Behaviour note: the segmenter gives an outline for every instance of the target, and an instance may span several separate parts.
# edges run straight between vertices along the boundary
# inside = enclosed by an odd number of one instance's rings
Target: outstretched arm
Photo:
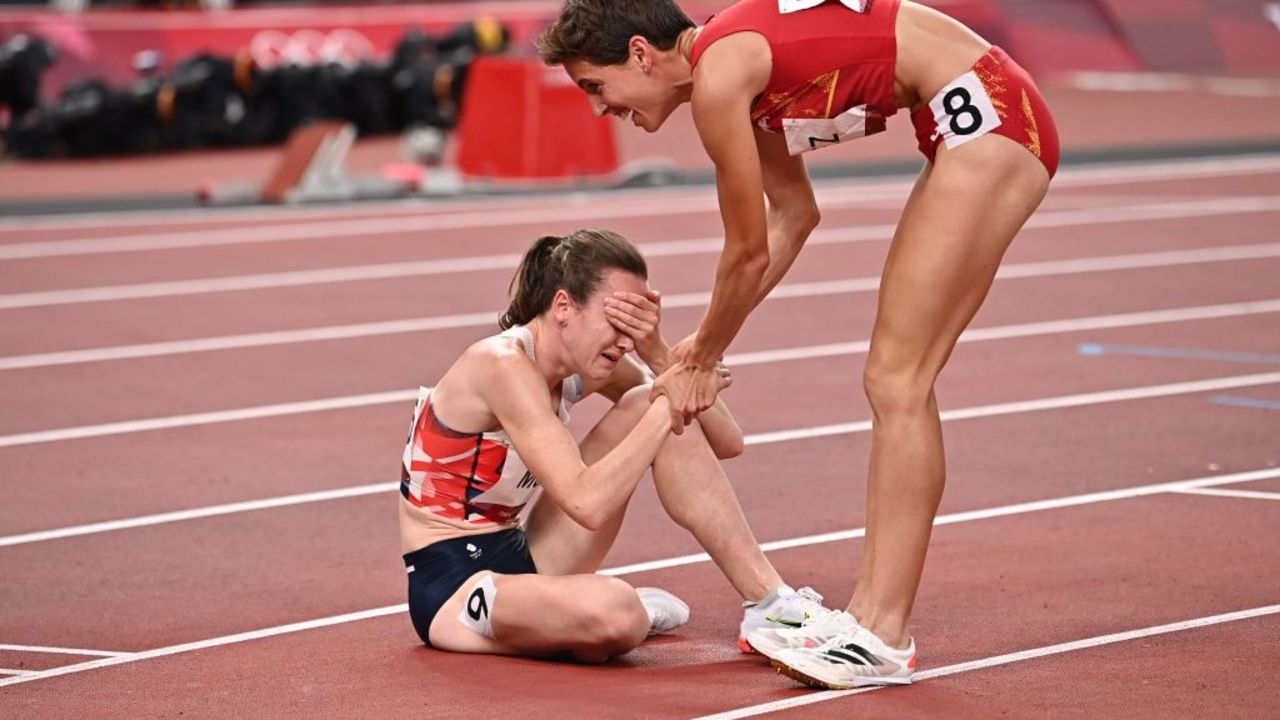
[[[754,131],[761,162],[764,191],[768,201],[768,244],[770,261],[758,291],[754,304],[759,304],[784,276],[820,218],[811,183],[801,157],[789,155],[784,135],[769,132],[757,127]]]
[[[797,166],[799,177],[804,178],[803,166],[789,158],[779,158],[774,144],[758,148],[756,132],[751,122],[751,102],[767,85],[771,69],[771,52],[764,38],[754,33],[739,33],[715,42],[704,54],[694,75],[693,115],[701,140],[716,168],[717,190],[726,239],[718,264],[710,305],[692,342],[684,342],[673,351],[674,363],[655,381],[655,393],[670,397],[673,431],[678,432],[700,412],[712,406],[716,399],[712,371],[752,310],[786,270],[807,233],[795,212],[782,213],[774,198],[798,197],[803,193],[777,178],[795,179]],[[775,270],[770,256],[776,243],[780,258]],[[766,214],[765,191],[770,190],[771,211]]]

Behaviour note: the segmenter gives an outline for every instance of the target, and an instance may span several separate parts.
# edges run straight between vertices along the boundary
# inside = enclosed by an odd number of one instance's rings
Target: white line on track
[[[413,233],[439,233],[443,231],[482,228],[504,228],[525,225],[554,225],[621,218],[679,215],[716,212],[717,206],[714,193],[700,191],[691,195],[639,199],[627,202],[611,197],[608,202],[578,202],[561,205],[546,204],[491,207],[472,212],[382,215],[374,217],[226,228],[163,232],[102,238],[76,238],[0,245],[0,260],[30,259],[94,254],[134,252],[340,238],[366,239],[378,235]],[[825,208],[859,207],[865,202],[905,196],[905,191],[877,192],[854,188],[830,189],[821,195]]]
[[[1194,489],[1280,478],[1280,468],[1264,469],[1112,490],[1002,506],[937,516],[933,525],[939,526],[963,523],[1034,512],[1130,499],[1166,493],[1185,492]],[[852,529],[761,543],[760,547],[767,552],[855,539],[865,536],[865,528]],[[711,561],[710,556],[704,552],[684,556],[640,563],[599,571],[603,574],[624,575]]]
[[[1235,498],[1280,501],[1280,493],[1255,491],[1232,489],[1188,489],[1184,488],[1176,491],[1180,493],[1208,496]]]
[[[1280,312],[1280,299],[1256,301],[1106,315],[1000,326],[970,328],[959,337],[959,343],[1042,336],[1094,330],[1111,329],[1207,319],[1217,319]],[[850,342],[749,352],[727,356],[725,362],[731,368],[783,361],[813,359],[867,353],[870,343],[869,339]],[[6,369],[6,359],[0,358],[0,369]]]
[[[486,326],[493,324],[499,310],[485,312],[224,336],[1,357],[0,370],[21,369],[249,348]],[[969,329],[961,341],[994,339],[1202,319],[1234,317],[1280,311],[1280,298],[1245,302],[1078,318],[998,327]],[[867,340],[854,342],[746,353],[730,356],[731,366],[788,359],[802,359],[865,352]],[[674,295],[663,299],[666,308],[696,306],[690,301],[706,299],[705,292],[687,295]],[[770,299],[808,297],[802,293],[793,293],[790,285],[782,285]]]
[[[23,534],[0,537],[0,547],[5,547],[155,525],[213,517],[223,515],[326,501],[337,500],[391,492],[397,488],[398,482],[388,482],[247,501],[156,514],[113,521],[108,521]]]
[[[111,423],[58,430],[0,436],[0,447],[6,447],[62,440],[123,434],[174,428],[231,422],[339,409],[365,407],[400,402],[416,397],[416,391],[403,390],[252,407],[229,410]]]
[[[196,279],[17,293],[0,296],[0,309],[11,309],[176,296],[438,275],[478,271],[511,270],[518,261],[518,256],[511,254],[329,268]],[[1203,203],[1186,202],[1155,206],[1138,206],[1045,212],[1033,217],[1026,227],[1030,229],[1207,216],[1213,215],[1280,211],[1280,198],[1258,197],[1207,201]],[[1208,248],[1167,253],[1172,257],[1196,257],[1198,253],[1205,256],[1205,261],[1274,257],[1279,254],[1276,243],[1259,243],[1254,245]],[[722,244],[718,239],[705,238],[664,243],[641,244],[642,252],[652,257],[689,255],[718,252]],[[818,240],[812,244],[890,239],[894,226],[880,226],[840,228],[846,233],[837,240]],[[1032,264],[1049,266],[1055,263],[1088,263],[1088,258]],[[1116,263],[1134,255],[1116,256]]]
[[[917,672],[915,678],[917,682],[967,672],[1140,639],[1238,621],[1280,614],[1280,605],[1270,605],[1251,609],[1197,618],[1161,625],[1103,635],[975,660]],[[879,689],[874,687],[854,690],[817,692],[786,699],[699,717],[693,720],[737,720],[804,706],[850,697]]]
[[[276,417],[343,409],[359,408],[411,401],[416,395],[416,390],[399,390],[190,414],[21,433],[0,436],[0,448],[73,440]],[[942,420],[966,419],[1131,400],[1268,385],[1280,382],[1280,371],[1256,374],[1228,376],[1195,381],[1071,395],[943,411]],[[747,437],[747,444],[762,444],[862,432],[871,428],[868,420],[855,422],[756,434]]]
[[[35,653],[80,655],[110,657],[129,655],[131,653],[111,651],[58,647],[5,644],[0,644],[0,651],[9,651]]]
[[[513,205],[571,205],[587,202],[612,202],[675,196],[686,197],[695,192],[712,193],[713,187],[672,189],[666,188],[602,192],[585,191],[560,195],[524,196],[455,201],[415,199],[330,206],[295,206],[210,209],[206,208],[108,213],[66,214],[0,218],[0,230],[47,230],[236,222],[259,220],[274,221],[345,216],[383,215],[410,212],[430,213],[481,210],[493,211]],[[1133,182],[1162,181],[1280,172],[1280,157],[1271,153],[1239,156],[1220,156],[1186,160],[1131,162],[1083,167],[1065,167],[1054,180],[1054,188],[1108,185]],[[864,194],[895,192],[905,197],[914,178],[900,177],[869,182],[860,180],[825,180],[814,183],[819,195],[846,189]]]
[[[520,212],[510,210],[463,214],[366,219],[176,232],[100,239],[74,239],[0,245],[0,260],[29,259],[91,254],[129,252],[345,237],[367,238],[371,235],[416,232],[432,232],[463,228],[495,227],[527,223],[557,223],[557,228],[566,221],[597,220],[607,217],[644,217],[682,213],[713,212],[715,208],[713,197],[695,204],[685,201],[668,200],[650,205],[637,206],[631,211],[609,204],[588,207],[554,208],[539,207]],[[1270,211],[1275,209],[1275,198],[1263,196],[1186,200],[1059,211],[1040,211],[1026,227],[1048,227],[1096,222],[1116,222]],[[821,205],[826,209],[860,205],[885,196],[856,194],[822,198]],[[894,225],[874,227],[878,239],[887,239],[892,236]],[[642,251],[649,253],[648,245],[641,245]],[[716,237],[715,242],[717,251],[721,240]]]
[[[52,669],[33,676],[0,679],[0,687],[188,652],[408,612],[406,603],[384,607],[240,633],[135,653],[124,656],[75,664]],[[1171,491],[1179,488],[1234,484],[1280,477],[1280,468],[1265,469],[1192,479],[999,507],[941,516],[935,520],[935,524],[955,524],[1038,511],[1134,498]],[[706,555],[678,557],[601,570],[601,574],[617,576],[686,565],[710,560]],[[761,546],[767,551],[843,540],[861,536],[865,529],[847,531],[767,543]]]
[[[356,497],[395,490],[397,483],[389,482],[197,508],[0,537],[0,547],[11,546],[250,511]],[[1221,385],[1254,385],[1280,382],[1280,372],[1262,374],[1067,396],[950,410],[940,413],[943,422],[1121,401],[1132,399],[1161,397],[1221,389]],[[856,422],[749,435],[744,439],[747,446],[763,445],[866,432],[871,429],[871,421]],[[407,402],[416,396],[414,390],[395,393],[400,401]],[[0,447],[19,444],[11,440],[25,436],[0,437]],[[35,442],[71,439],[65,436]],[[76,430],[101,429],[108,426],[95,426]]]
[[[0,668],[0,675],[21,676],[32,676],[38,674],[38,671],[10,669]]]

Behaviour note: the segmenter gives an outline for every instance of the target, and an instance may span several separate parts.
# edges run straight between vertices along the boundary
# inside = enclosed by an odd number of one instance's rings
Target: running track
[[[466,343],[491,332],[516,255],[538,234],[607,226],[643,244],[664,301],[667,338],[683,338],[704,311],[719,227],[711,188],[426,205],[417,203],[0,220],[0,714],[7,718],[235,716],[593,717],[991,717],[1260,717],[1272,714],[1280,660],[1280,256],[1280,155],[1065,170],[1033,223],[1015,243],[991,295],[939,383],[948,443],[949,483],[914,621],[924,672],[916,686],[869,693],[815,693],[799,688],[733,647],[738,600],[689,537],[666,519],[647,485],[637,495],[606,572],[675,591],[694,607],[691,624],[604,667],[442,654],[420,647],[405,616],[392,483],[415,384],[434,379]],[[781,288],[756,313],[731,350],[736,383],[728,395],[752,446],[727,466],[758,537],[791,584],[815,586],[836,606],[848,599],[862,522],[869,415],[859,384],[880,264],[909,182],[822,184],[823,225]],[[595,402],[577,411],[579,432],[601,409]]]

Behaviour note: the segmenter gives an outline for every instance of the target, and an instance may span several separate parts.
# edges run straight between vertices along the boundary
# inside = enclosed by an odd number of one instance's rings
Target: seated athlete
[[[569,657],[596,663],[633,649],[651,633],[674,629],[688,618],[688,606],[667,592],[596,574],[619,529],[628,502],[645,471],[651,468],[658,496],[673,519],[692,532],[746,602],[738,643],[747,652],[746,635],[762,628],[793,626],[823,610],[816,592],[787,587],[757,545],[718,460],[742,452],[743,434],[722,401],[707,410],[680,436],[672,435],[666,400],[650,404],[649,374],[629,355],[633,351],[655,375],[669,364],[669,348],[659,329],[660,297],[647,286],[647,265],[636,249],[620,235],[603,230],[582,230],[565,237],[542,237],[526,253],[512,283],[513,299],[498,323],[505,331],[469,346],[432,388],[421,389],[403,459],[399,518],[404,559],[409,576],[409,611],[415,629],[425,644],[447,651]],[[567,429],[568,407],[593,392],[608,398],[614,405],[578,445]],[[729,373],[721,366],[719,385],[729,386]]]

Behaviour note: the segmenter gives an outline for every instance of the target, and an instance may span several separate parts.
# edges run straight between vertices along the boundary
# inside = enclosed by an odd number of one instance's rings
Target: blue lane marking
[[[1115,345],[1092,343],[1078,344],[1078,353],[1085,356],[1122,355],[1182,359],[1190,359],[1259,364],[1280,364],[1280,355],[1272,354],[1178,348],[1167,348],[1151,346]]]
[[[1280,401],[1274,401],[1252,398],[1228,396],[1215,396],[1211,399],[1214,404],[1250,408],[1272,410],[1280,410]]]

